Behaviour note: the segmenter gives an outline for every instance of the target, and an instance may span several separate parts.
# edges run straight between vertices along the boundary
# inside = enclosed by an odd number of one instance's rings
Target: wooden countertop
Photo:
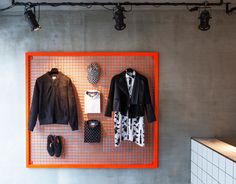
[[[213,150],[226,157],[234,162],[236,162],[236,147],[224,142],[217,139],[211,138],[191,138],[194,140],[204,145]]]

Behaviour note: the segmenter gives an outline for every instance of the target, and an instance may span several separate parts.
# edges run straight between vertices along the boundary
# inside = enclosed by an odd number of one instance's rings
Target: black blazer
[[[68,124],[68,121],[73,131],[74,130],[78,130],[78,122],[76,102],[72,84],[71,79],[66,76],[60,72],[57,75],[57,79],[53,80],[48,72],[37,79],[35,84],[29,120],[28,125],[28,129],[33,132],[38,117],[40,125],[51,124]]]
[[[110,88],[105,115],[111,117],[112,113],[112,111],[119,111],[122,115],[126,115],[127,111],[128,113],[130,118],[134,118],[138,116],[144,116],[144,111],[146,111],[148,122],[152,122],[156,120],[156,119],[153,107],[151,100],[147,78],[137,72],[136,72],[134,84],[131,97],[130,99],[125,75],[126,71],[123,72],[114,76],[111,81]]]

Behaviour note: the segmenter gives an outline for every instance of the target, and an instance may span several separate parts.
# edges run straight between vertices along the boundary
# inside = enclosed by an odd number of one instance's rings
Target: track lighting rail
[[[128,5],[133,6],[178,6],[191,6],[202,7],[206,5],[211,7],[216,6],[221,6],[225,5],[226,9],[226,13],[229,14],[236,10],[236,7],[229,8],[229,5],[232,3],[225,3],[224,0],[220,0],[217,2],[213,2],[203,1],[202,3],[198,2],[128,2],[130,1],[122,2],[57,2],[53,3],[45,2],[20,2],[13,0],[12,0],[12,4],[10,6],[0,9],[0,11],[4,11],[12,8],[16,6],[34,7],[41,6],[49,6],[53,7],[66,6],[82,6],[86,7],[97,6],[124,6]]]
[[[27,2],[17,2],[13,1],[12,4],[16,6],[25,6],[30,5],[31,7],[40,6],[50,6],[54,7],[63,6],[110,6],[108,5],[114,6],[119,5],[123,6],[127,5],[140,6],[204,6],[205,4],[205,2],[200,3],[188,2],[182,2],[178,3],[172,2],[159,2],[161,3],[155,2],[65,2],[57,3],[39,2],[35,3]],[[219,0],[219,2],[209,3],[206,4],[209,6],[221,6],[224,4],[223,0]]]
[[[12,3],[12,5],[17,6],[26,6],[30,4],[32,7],[37,6],[50,6],[54,7],[63,6],[105,6],[114,5],[112,6],[120,5],[124,6],[124,5],[143,6],[204,6],[205,4],[205,2],[200,3],[198,2],[179,2],[181,3],[173,2],[132,2],[63,2],[57,3],[39,2],[35,3],[29,2],[17,2],[13,0]],[[224,4],[223,0],[219,0],[219,2],[209,3],[207,4],[210,6],[221,6]]]
[[[113,12],[113,18],[115,21],[115,29],[119,31],[124,30],[126,26],[124,19],[126,18],[124,13],[132,11],[132,6],[152,6],[156,7],[165,6],[185,6],[190,12],[197,11],[199,12],[199,18],[200,23],[198,27],[201,31],[207,31],[211,27],[209,23],[210,19],[212,19],[211,14],[211,8],[216,6],[220,7],[221,6],[225,6],[226,13],[229,15],[236,10],[236,7],[231,7],[229,2],[225,3],[224,0],[218,0],[218,2],[209,2],[205,0],[201,3],[197,2],[144,2],[128,2],[130,1],[122,2],[58,2],[54,3],[44,2],[19,2],[12,0],[12,4],[10,6],[0,9],[0,11],[4,11],[12,8],[16,6],[25,6],[25,13],[24,13],[26,21],[28,22],[30,26],[32,31],[37,31],[41,29],[41,26],[39,25],[40,9],[41,6],[49,6],[53,7],[66,6],[81,6],[89,8],[93,6],[101,6]],[[36,7],[38,7],[38,21],[36,14],[35,16],[36,11]],[[131,6],[130,10],[128,10],[123,6]],[[114,8],[109,8],[105,6],[111,6]]]

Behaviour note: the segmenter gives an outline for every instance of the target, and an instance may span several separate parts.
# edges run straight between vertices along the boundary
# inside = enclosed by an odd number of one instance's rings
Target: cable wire
[[[115,9],[113,8],[108,8],[104,5],[102,5],[103,8],[107,10],[112,11]]]
[[[14,7],[16,5],[14,4],[10,5],[10,6],[0,9],[0,12],[8,10]]]
[[[156,8],[162,7],[161,6],[161,5],[151,5]]]
[[[38,23],[40,20],[40,4],[38,7]]]

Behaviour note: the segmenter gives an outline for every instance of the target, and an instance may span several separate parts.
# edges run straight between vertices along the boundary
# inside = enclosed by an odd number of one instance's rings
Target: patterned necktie
[[[129,82],[128,89],[131,97],[131,90],[132,84],[131,86],[132,82],[132,78],[130,76],[129,79],[128,84]]]

